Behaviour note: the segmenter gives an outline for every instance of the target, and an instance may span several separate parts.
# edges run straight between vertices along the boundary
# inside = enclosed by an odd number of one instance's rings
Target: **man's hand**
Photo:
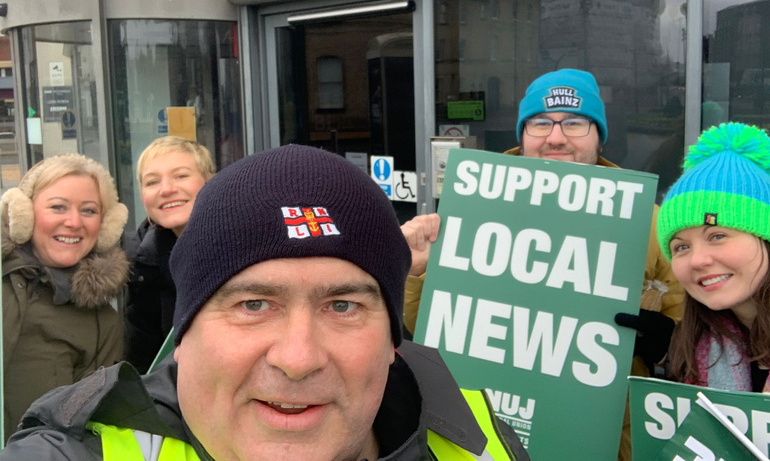
[[[434,214],[420,215],[403,224],[401,228],[411,250],[412,258],[412,264],[410,270],[409,275],[417,276],[421,275],[425,272],[429,255],[431,243],[435,242],[437,238],[440,224],[440,218],[438,214]]]
[[[658,312],[641,309],[638,315],[619,313],[615,315],[615,321],[618,325],[636,329],[638,332],[635,343],[634,350],[634,355],[640,355],[649,368],[650,368],[661,361],[666,354],[668,350],[671,338],[675,325],[674,321],[670,318]]]

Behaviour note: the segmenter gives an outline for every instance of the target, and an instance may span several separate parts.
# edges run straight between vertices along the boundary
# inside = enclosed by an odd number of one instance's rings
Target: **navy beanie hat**
[[[288,145],[241,159],[224,169],[207,182],[198,195],[188,223],[174,246],[170,259],[170,267],[177,295],[174,317],[175,343],[179,344],[198,311],[224,283],[247,267],[266,260],[282,258],[333,257],[351,262],[369,274],[378,282],[388,309],[394,346],[400,344],[405,280],[411,265],[411,253],[391,204],[379,186],[361,170],[340,156],[313,147]]]
[[[605,107],[600,95],[600,90],[594,77],[591,73],[574,69],[562,69],[545,74],[534,80],[527,89],[519,107],[519,115],[517,125],[517,139],[520,143],[525,120],[540,113],[555,112],[568,112],[588,117],[596,123],[602,144],[606,142],[608,136]]]

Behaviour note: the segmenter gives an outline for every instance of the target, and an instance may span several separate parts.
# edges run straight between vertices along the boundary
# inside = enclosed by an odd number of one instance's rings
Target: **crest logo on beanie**
[[[550,95],[543,98],[546,110],[550,110],[562,108],[576,109],[580,109],[582,102],[582,98],[577,96],[577,90],[571,87],[560,86],[558,87],[553,87],[549,89]]]
[[[718,225],[717,220],[717,213],[704,213],[704,225],[709,225],[716,226]]]
[[[336,227],[333,220],[324,207],[283,207],[281,208],[288,233],[288,237],[302,239],[310,237],[326,236],[331,235],[340,235],[339,231]]]

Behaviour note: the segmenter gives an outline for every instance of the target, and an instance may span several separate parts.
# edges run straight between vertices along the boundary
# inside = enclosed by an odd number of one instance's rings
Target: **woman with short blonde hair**
[[[156,356],[171,328],[176,294],[168,267],[168,259],[177,238],[187,223],[198,192],[214,174],[214,163],[207,148],[195,142],[176,136],[167,136],[155,140],[142,152],[137,163],[137,180],[140,186],[141,196],[148,217],[139,227],[130,252],[133,265],[132,277],[129,283],[129,298],[124,314],[126,330],[126,350],[125,359],[131,363],[142,373],[146,372]]]

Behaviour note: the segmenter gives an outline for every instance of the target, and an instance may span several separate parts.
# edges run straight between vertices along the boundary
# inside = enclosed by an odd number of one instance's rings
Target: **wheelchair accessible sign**
[[[371,177],[382,189],[391,201],[399,201],[416,202],[416,187],[417,177],[415,172],[411,171],[403,171],[393,170],[393,156],[371,156]]]

